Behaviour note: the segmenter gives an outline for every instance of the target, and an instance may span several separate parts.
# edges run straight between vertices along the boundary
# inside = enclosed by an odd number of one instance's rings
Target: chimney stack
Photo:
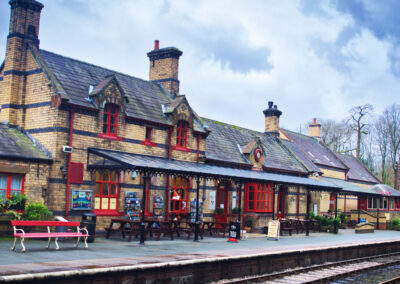
[[[317,119],[315,118],[314,118],[312,123],[309,124],[309,136],[314,137],[318,139],[322,138],[321,137],[321,124],[317,123]]]
[[[280,130],[279,123],[279,119],[282,113],[279,109],[278,111],[277,105],[273,105],[273,101],[269,101],[268,104],[268,108],[263,111],[263,112],[265,116],[265,132],[271,134],[276,137],[279,137],[279,128]]]
[[[147,55],[150,61],[150,70],[149,79],[150,81],[159,82],[164,86],[167,91],[173,95],[179,94],[179,82],[178,78],[179,64],[179,58],[182,54],[182,51],[174,47],[159,48],[159,41],[155,39],[154,46],[154,50],[150,51]]]
[[[38,36],[41,11],[44,5],[34,0],[12,0],[8,2],[11,7],[11,12],[9,28],[9,33],[7,37],[6,55],[4,63],[4,72],[3,80],[1,85],[0,106],[3,106],[0,113],[0,121],[6,121],[13,125],[22,125],[19,121],[21,110],[12,107],[4,108],[4,106],[17,106],[23,103],[22,98],[25,94],[23,93],[25,89],[25,76],[20,76],[27,71],[28,46],[29,44],[35,47],[39,48],[39,40]]]

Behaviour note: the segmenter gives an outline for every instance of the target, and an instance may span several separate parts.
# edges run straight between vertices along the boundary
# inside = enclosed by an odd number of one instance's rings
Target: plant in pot
[[[252,218],[246,217],[245,222],[245,229],[247,233],[251,232],[252,228],[253,230],[254,224],[254,220]]]
[[[232,209],[232,213],[235,214],[239,214],[239,209],[240,208],[236,207]]]
[[[219,207],[218,206],[215,210],[215,214],[223,214],[224,213],[224,209]]]
[[[327,232],[330,226],[330,222],[328,218],[325,216],[320,216],[319,220],[320,222],[320,228],[321,232]]]
[[[24,219],[29,220],[44,220],[48,219],[52,216],[52,212],[43,204],[38,202],[39,203],[32,203],[27,205],[25,209],[25,212]]]

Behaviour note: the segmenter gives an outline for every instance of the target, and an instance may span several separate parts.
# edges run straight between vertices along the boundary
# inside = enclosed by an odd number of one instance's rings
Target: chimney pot
[[[313,124],[316,124],[317,123],[317,119],[315,117],[313,120]]]
[[[268,102],[268,107],[271,108],[272,108],[273,104],[273,102],[271,101]]]
[[[274,105],[274,109],[277,109],[277,105]]]
[[[159,40],[155,40],[154,43],[154,50],[158,50],[159,48]]]

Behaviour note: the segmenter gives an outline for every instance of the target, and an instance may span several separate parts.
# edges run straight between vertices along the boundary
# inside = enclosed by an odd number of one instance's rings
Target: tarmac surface
[[[23,279],[28,276],[50,273],[66,273],[76,271],[91,273],[115,269],[120,270],[136,268],[159,267],[181,263],[208,262],[223,258],[234,258],[249,257],[257,255],[273,254],[291,251],[312,250],[324,248],[349,246],[385,242],[400,241],[400,231],[378,231],[368,234],[355,234],[353,229],[340,230],[339,234],[319,233],[311,233],[308,237],[303,234],[281,237],[279,241],[269,240],[263,235],[250,236],[247,240],[242,240],[237,243],[228,242],[227,238],[206,236],[198,242],[192,240],[178,239],[172,240],[165,238],[158,241],[149,239],[145,245],[140,245],[138,239],[133,239],[129,242],[116,234],[109,239],[101,238],[96,238],[95,242],[88,244],[89,248],[84,250],[82,242],[78,249],[74,249],[74,241],[59,241],[60,250],[56,251],[53,241],[49,250],[44,249],[48,241],[38,240],[25,240],[26,252],[22,254],[19,241],[15,251],[9,251],[12,244],[13,238],[0,238],[0,281],[19,278]]]

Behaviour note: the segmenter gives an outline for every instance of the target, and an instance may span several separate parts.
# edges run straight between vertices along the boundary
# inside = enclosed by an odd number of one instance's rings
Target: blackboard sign
[[[71,208],[73,210],[92,210],[93,197],[92,192],[91,190],[86,190],[72,189]]]
[[[229,236],[228,241],[237,242],[239,238],[240,234],[240,227],[238,222],[230,222],[229,225]]]

